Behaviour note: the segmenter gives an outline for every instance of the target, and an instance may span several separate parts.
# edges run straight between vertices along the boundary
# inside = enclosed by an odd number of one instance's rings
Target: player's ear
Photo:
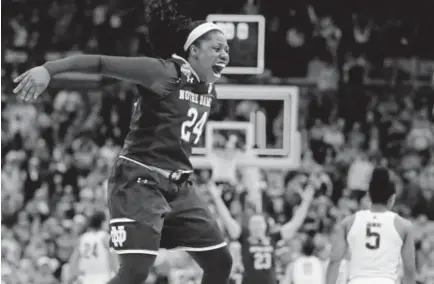
[[[192,45],[190,48],[190,52],[191,56],[195,57],[196,59],[198,56],[199,49],[196,45]]]

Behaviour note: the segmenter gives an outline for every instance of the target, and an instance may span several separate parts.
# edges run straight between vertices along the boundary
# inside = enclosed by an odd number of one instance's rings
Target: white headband
[[[212,22],[208,22],[200,25],[193,29],[188,36],[188,37],[184,45],[184,51],[187,51],[191,44],[203,35],[208,32],[212,30],[217,30],[221,31],[219,27],[213,23]]]

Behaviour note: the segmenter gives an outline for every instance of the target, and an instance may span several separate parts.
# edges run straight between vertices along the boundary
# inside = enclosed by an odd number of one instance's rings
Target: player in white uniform
[[[97,212],[90,218],[88,230],[80,237],[77,247],[72,255],[69,263],[70,269],[70,279],[69,283],[86,284],[103,284],[107,283],[116,271],[118,263],[117,262],[117,257],[115,253],[110,252],[109,247],[109,234],[103,229],[105,221],[105,214],[101,212]]]
[[[295,284],[324,284],[324,273],[325,275],[324,266],[321,260],[316,256],[314,255],[315,247],[313,240],[309,238],[303,244],[302,249],[302,253],[291,265],[288,270],[282,283]]]
[[[326,284],[335,284],[337,277],[340,263],[348,249],[350,255],[348,276],[349,284],[396,284],[398,280],[401,257],[404,272],[403,283],[408,284],[415,284],[415,248],[414,239],[410,222],[389,210],[393,205],[395,198],[395,186],[388,169],[381,167],[374,169],[369,186],[369,194],[372,204],[370,209],[360,211],[344,219],[336,230],[332,246],[331,258],[327,271]]]

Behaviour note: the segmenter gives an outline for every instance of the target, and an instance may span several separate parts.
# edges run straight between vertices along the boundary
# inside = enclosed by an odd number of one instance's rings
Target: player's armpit
[[[342,221],[342,223],[337,226],[333,235],[332,242],[332,247],[330,257],[330,261],[327,268],[326,284],[335,284],[337,280],[339,273],[340,264],[347,250],[346,231],[347,224],[351,221],[348,217]]]
[[[406,225],[407,229],[406,230],[406,236],[404,240],[403,246],[401,251],[403,263],[403,283],[413,284],[416,283],[415,249],[415,245],[412,226],[409,222]]]
[[[52,76],[60,73],[69,72],[79,72],[100,74],[109,77],[127,81],[139,84],[159,95],[164,95],[171,91],[171,88],[177,84],[177,72],[173,63],[158,59],[147,57],[124,57],[114,56],[92,55],[77,55],[62,59],[48,62],[43,65]]]

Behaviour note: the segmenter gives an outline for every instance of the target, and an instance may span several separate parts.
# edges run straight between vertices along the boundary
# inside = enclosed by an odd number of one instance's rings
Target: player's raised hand
[[[312,200],[314,197],[317,189],[313,186],[308,184],[304,190],[302,197],[303,199],[307,199]]]
[[[310,200],[314,198],[316,191],[319,187],[317,182],[314,176],[310,176],[306,184],[303,189],[300,188],[299,194],[303,200],[308,199]]]
[[[31,69],[14,79],[14,83],[18,84],[13,92],[19,96],[22,100],[26,101],[33,100],[37,99],[42,92],[46,89],[50,81],[51,77],[49,73],[46,68],[42,66],[38,66]]]
[[[216,198],[221,198],[222,193],[222,189],[221,187],[216,185],[214,181],[209,181],[207,185],[208,192],[210,193],[211,197]]]

